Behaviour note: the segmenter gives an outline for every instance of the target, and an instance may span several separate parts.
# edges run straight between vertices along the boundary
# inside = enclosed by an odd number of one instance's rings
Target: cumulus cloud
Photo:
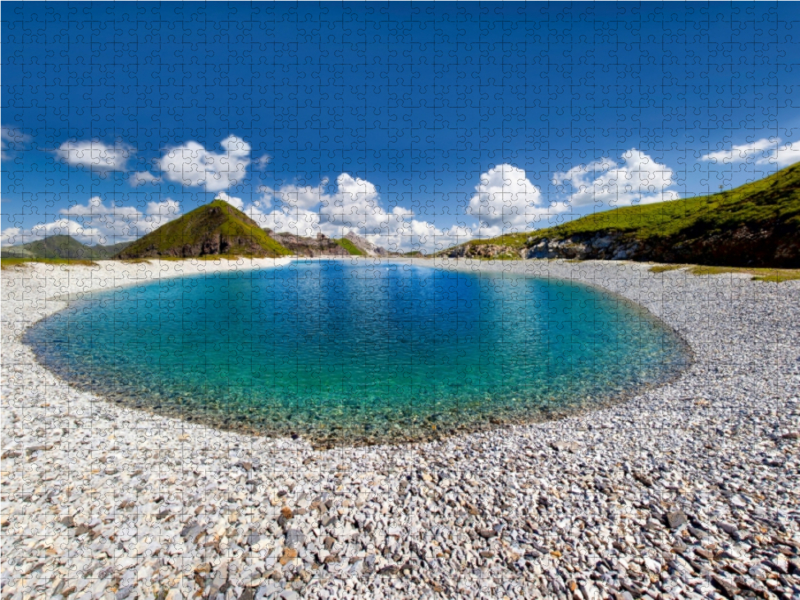
[[[69,235],[86,244],[93,245],[99,244],[104,245],[133,240],[155,229],[180,215],[180,203],[168,198],[161,202],[149,202],[143,211],[133,206],[119,206],[112,204],[105,204],[98,195],[87,200],[85,204],[77,203],[59,210],[60,217],[50,222],[38,224],[28,229],[13,227],[2,231],[2,245],[17,245],[42,239],[54,235]]]
[[[241,198],[237,197],[233,197],[224,192],[219,193],[215,194],[215,199],[219,199],[223,200],[229,204],[240,210],[244,209],[244,202]]]
[[[548,203],[543,199],[540,189],[529,180],[524,170],[509,164],[501,164],[482,174],[468,205],[466,212],[480,221],[480,235],[492,237],[501,234],[529,230],[543,217],[564,212],[568,207],[562,203]]]
[[[278,232],[285,232],[307,237],[322,233],[330,237],[341,237],[350,232],[355,232],[373,243],[394,251],[421,249],[428,251],[445,248],[466,239],[472,233],[462,228],[454,227],[444,231],[431,223],[413,218],[413,212],[405,208],[396,206],[389,210],[381,206],[381,198],[377,187],[367,180],[343,172],[332,185],[328,179],[324,179],[317,185],[287,184],[277,189],[261,187],[262,197],[243,209],[262,227]]]
[[[326,191],[329,181],[326,177],[316,186],[300,186],[296,184],[287,184],[278,189],[273,189],[267,186],[262,186],[261,191],[265,193],[264,201],[268,203],[275,201],[294,208],[307,209],[317,206],[321,203],[330,201],[333,196]]]
[[[23,146],[30,140],[30,136],[16,128],[3,125],[0,129],[0,160],[13,160],[16,151],[22,150]]]
[[[331,227],[343,230],[350,230],[358,232],[362,235],[379,235],[390,231],[394,231],[407,215],[404,211],[394,211],[387,213],[380,205],[380,197],[376,186],[367,180],[352,176],[346,172],[337,177],[335,190],[333,194],[322,197],[322,204],[319,210],[321,222]]]
[[[148,171],[141,172],[136,172],[131,174],[129,178],[129,182],[132,187],[137,187],[142,185],[151,184],[156,184],[160,182],[161,178],[154,175]]]
[[[105,205],[100,197],[96,196],[89,199],[86,204],[76,204],[58,212],[63,215],[77,220],[82,226],[91,228],[97,231],[100,237],[92,242],[102,244],[113,243],[135,239],[150,232],[180,215],[180,203],[168,198],[161,202],[149,202],[143,212],[134,206],[120,206],[112,204]]]
[[[765,137],[754,142],[733,146],[728,150],[721,150],[709,153],[701,156],[701,160],[719,163],[728,164],[747,161],[754,157],[762,157],[768,152],[775,149],[776,142]]]
[[[97,171],[125,171],[128,159],[136,152],[132,147],[122,142],[116,142],[112,147],[98,140],[74,141],[70,140],[63,143],[54,153],[63,161],[71,166],[82,166]]]
[[[774,149],[765,156],[758,160],[758,164],[774,164],[780,167],[784,167],[800,161],[800,143],[796,142],[788,142],[782,146],[776,145]]]
[[[674,185],[673,172],[668,166],[659,163],[643,152],[636,149],[631,149],[623,154],[621,164],[606,158],[583,165],[576,166],[565,172],[555,173],[553,180],[554,184],[572,188],[567,201],[574,207],[603,204],[610,208],[635,204],[646,204],[671,200],[679,198],[678,192],[669,188]]]
[[[384,237],[389,240],[389,245],[404,251],[411,250],[423,250],[429,253],[445,249],[474,238],[473,229],[455,225],[447,229],[441,229],[431,222],[414,219],[404,220],[398,228]],[[374,239],[370,239],[372,243],[377,243]]]
[[[781,139],[776,137],[771,139],[763,138],[751,143],[747,143],[739,145],[734,145],[728,150],[721,150],[703,155],[700,159],[714,163],[730,164],[748,162],[759,165],[771,164],[781,168],[800,161],[800,143],[790,142],[781,145]]]
[[[162,202],[148,202],[146,209],[146,215],[151,218],[152,223],[158,222],[158,226],[180,216],[180,203],[169,198]]]
[[[221,141],[223,152],[217,153],[207,150],[199,143],[191,141],[168,150],[158,163],[165,178],[188,187],[203,187],[210,192],[217,192],[231,188],[244,180],[250,160],[251,145],[233,134]]]
[[[245,211],[263,228],[267,228],[277,232],[285,232],[305,237],[312,237],[321,232],[319,215],[316,211],[296,208],[288,206],[283,206],[264,212],[257,206],[253,205]]]
[[[267,154],[265,154],[254,160],[254,166],[259,169],[265,168],[270,162],[272,157]]]
[[[38,224],[29,229],[13,227],[4,229],[0,237],[3,246],[18,245],[35,241],[55,235],[69,235],[84,243],[95,244],[102,236],[102,232],[97,228],[91,227],[66,218],[61,218],[48,223]]]

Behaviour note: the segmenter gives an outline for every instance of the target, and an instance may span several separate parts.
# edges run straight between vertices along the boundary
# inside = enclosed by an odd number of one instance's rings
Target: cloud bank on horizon
[[[258,185],[248,202],[236,193],[249,181],[249,171],[264,168],[272,158],[266,154],[253,158],[251,145],[239,136],[229,135],[220,141],[220,151],[211,150],[192,140],[167,149],[147,170],[137,170],[131,163],[137,149],[121,140],[109,145],[97,140],[67,140],[51,152],[63,164],[100,173],[121,173],[132,189],[171,182],[187,189],[208,192],[250,215],[262,228],[309,237],[320,233],[338,238],[352,231],[394,252],[415,249],[436,251],[476,237],[486,238],[551,226],[575,210],[590,207],[597,210],[675,200],[680,198],[673,169],[634,147],[615,157],[607,156],[553,173],[551,181],[557,192],[546,197],[524,169],[510,163],[491,165],[478,178],[463,210],[471,222],[443,228],[399,205],[388,207],[375,183],[344,171],[333,181],[324,177],[316,185],[304,185],[296,181],[275,187]],[[99,195],[58,210],[58,218],[29,228],[7,227],[2,232],[2,245],[16,245],[58,234],[68,234],[85,243],[105,244],[136,239],[184,213],[181,203],[171,198],[137,207],[106,200]],[[747,163],[784,167],[800,160],[800,144],[765,138],[703,154],[701,161],[724,164]],[[5,126],[2,130],[2,161],[13,160],[15,151],[30,140],[30,136]]]

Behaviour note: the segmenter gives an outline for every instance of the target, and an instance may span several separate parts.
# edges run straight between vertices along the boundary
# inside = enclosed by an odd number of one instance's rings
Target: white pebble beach
[[[617,261],[482,261],[436,259],[439,268],[509,270],[591,284],[623,296],[646,308],[678,333],[692,350],[693,362],[677,379],[619,404],[549,422],[505,427],[428,443],[314,450],[307,441],[252,436],[224,431],[106,402],[100,395],[78,391],[38,364],[21,336],[30,324],[67,306],[66,295],[178,276],[283,265],[290,259],[99,262],[94,266],[31,264],[2,270],[2,600],[34,598],[107,599],[416,598],[800,598],[800,281],[763,282],[742,274],[694,275],[683,269],[654,273],[648,264]]]

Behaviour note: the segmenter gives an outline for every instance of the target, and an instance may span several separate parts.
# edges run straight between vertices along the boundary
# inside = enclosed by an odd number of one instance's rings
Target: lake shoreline
[[[691,348],[677,332],[642,306],[618,294],[612,294],[599,285],[580,284],[612,297],[633,314],[641,313],[646,321],[658,323],[657,328],[668,330],[674,337],[670,341],[681,347],[681,358],[668,368],[663,367],[657,378],[653,377],[627,385],[618,384],[613,390],[597,390],[580,400],[574,396],[562,399],[567,403],[541,404],[528,404],[518,407],[499,401],[491,410],[466,411],[460,403],[455,406],[443,404],[429,421],[424,413],[409,420],[391,420],[387,415],[373,414],[374,422],[384,423],[385,431],[363,418],[359,422],[332,423],[304,420],[302,411],[292,404],[268,412],[259,410],[231,411],[221,406],[225,403],[186,401],[172,402],[163,392],[154,396],[120,389],[113,380],[106,384],[102,373],[96,369],[79,375],[72,364],[76,358],[59,358],[59,352],[51,349],[48,337],[56,334],[49,330],[30,336],[36,327],[27,328],[21,341],[34,351],[38,364],[65,381],[74,389],[95,394],[108,402],[154,414],[247,435],[262,435],[270,437],[300,437],[309,442],[315,450],[328,450],[340,447],[410,444],[440,441],[450,436],[490,431],[494,429],[561,419],[612,406],[652,389],[676,380],[693,362]],[[402,259],[378,259],[361,257],[348,261],[333,256],[335,262],[366,263],[377,266],[409,264],[426,268],[438,268],[434,263]],[[93,300],[94,291],[86,291],[51,298],[69,303]],[[291,262],[302,264],[331,261],[329,257],[302,257]],[[238,261],[235,268],[201,272],[202,276],[237,272],[242,265]],[[181,277],[190,277],[198,274],[190,267],[184,267]],[[82,329],[78,323],[69,318],[70,327]],[[446,269],[439,270],[470,272],[468,268]],[[127,279],[132,283],[142,283],[140,278]],[[284,259],[274,266],[284,266],[289,262]],[[477,398],[465,398],[466,402],[478,402]],[[425,402],[425,398],[417,397],[414,402]],[[260,261],[254,268],[265,268]],[[110,262],[112,270],[119,266]],[[55,336],[67,338],[69,334]]]
[[[2,575],[3,596],[23,591],[53,597],[73,594],[187,598],[202,590],[205,597],[276,597],[287,589],[309,598],[443,596],[567,597],[574,585],[586,599],[621,594],[688,598],[714,597],[727,586],[785,598],[798,593],[796,561],[800,534],[796,515],[800,390],[799,354],[793,344],[800,335],[800,282],[757,283],[742,275],[695,276],[679,270],[650,274],[648,264],[595,261],[477,261],[435,260],[436,267],[505,271],[591,283],[641,305],[677,331],[691,347],[696,361],[676,379],[613,406],[542,423],[512,426],[424,443],[315,451],[306,441],[247,436],[121,407],[70,387],[38,364],[20,336],[28,325],[66,305],[53,297],[161,277],[248,267],[223,261],[158,261],[84,267],[33,265],[3,270],[3,563],[17,565]],[[79,548],[92,547],[91,559],[82,557]]]

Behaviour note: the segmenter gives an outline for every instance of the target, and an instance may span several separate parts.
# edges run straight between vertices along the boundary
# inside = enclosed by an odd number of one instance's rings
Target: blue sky
[[[57,233],[69,233],[90,244],[129,240],[216,197],[226,198],[268,227],[310,236],[319,231],[338,236],[352,229],[391,249],[440,248],[468,239],[542,227],[613,206],[665,201],[716,191],[765,176],[800,159],[800,6],[795,3],[600,3],[444,3],[285,3],[2,3],[2,243],[22,243]]]

